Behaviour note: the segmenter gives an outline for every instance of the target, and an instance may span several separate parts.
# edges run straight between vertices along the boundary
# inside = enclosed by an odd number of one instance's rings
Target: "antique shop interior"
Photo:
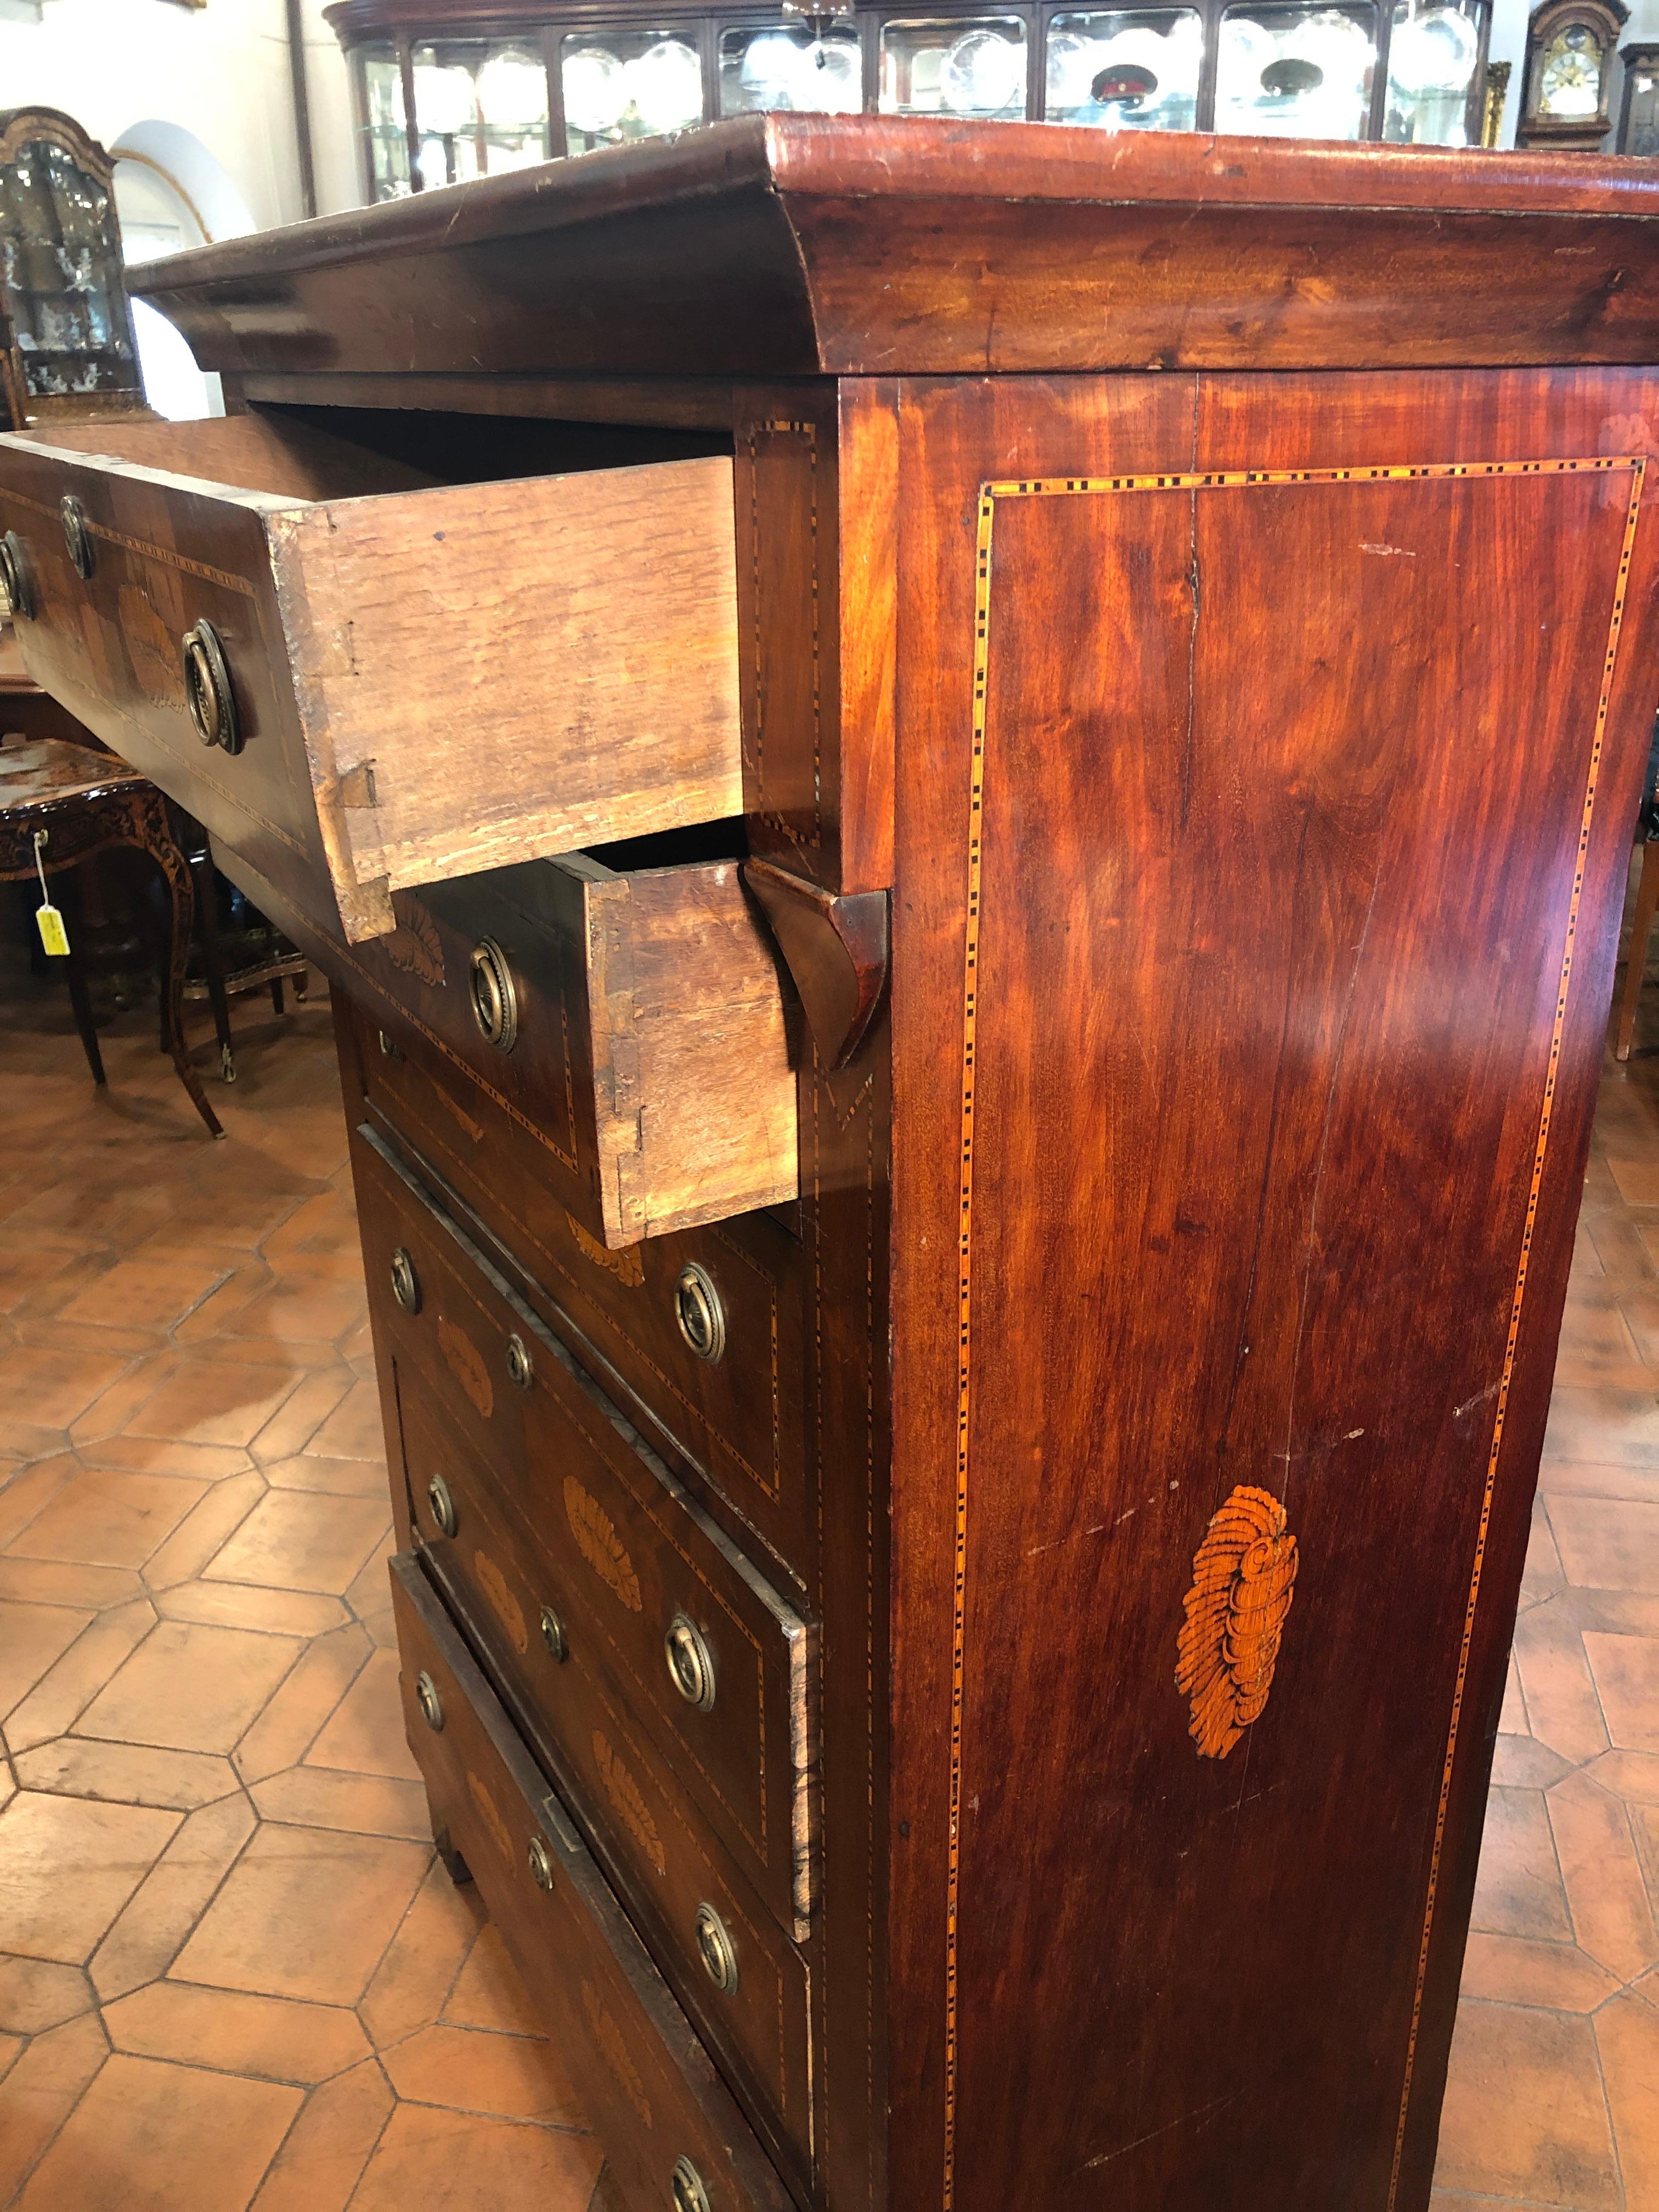
[[[104,2212],[1659,2212],[1659,0],[0,0],[0,2208]]]

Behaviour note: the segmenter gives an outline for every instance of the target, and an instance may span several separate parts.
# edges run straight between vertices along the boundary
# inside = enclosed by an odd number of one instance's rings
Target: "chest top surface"
[[[1650,362],[1659,359],[1659,178],[1633,160],[1094,131],[1045,125],[781,115],[745,118],[214,246],[148,265],[137,288],[180,326],[204,368],[241,373],[716,376],[982,374],[1005,372]]]

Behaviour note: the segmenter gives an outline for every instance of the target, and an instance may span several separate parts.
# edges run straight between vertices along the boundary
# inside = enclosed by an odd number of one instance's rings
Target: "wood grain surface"
[[[967,374],[1072,369],[1644,362],[1659,351],[1659,258],[1648,223],[1659,187],[1644,170],[1589,156],[1279,142],[945,118],[753,116],[481,183],[461,195],[422,195],[146,265],[137,289],[179,324],[204,365],[230,372],[727,376]]]
[[[1057,2206],[1371,2212],[1425,2205],[1475,1847],[1541,1432],[1653,679],[1639,649],[1608,661],[1620,620],[1651,621],[1652,538],[1625,572],[1656,407],[1644,380],[1564,376],[1050,384],[933,391],[906,412],[905,461],[935,492],[908,537],[903,605],[920,680],[900,689],[901,864],[910,893],[896,911],[896,1230],[895,1921],[899,2106],[934,2118],[902,2145],[894,2200],[977,2208],[1021,2197]],[[1177,1679],[1184,1603],[1211,1516],[1243,1484],[1284,1504],[1300,1561],[1269,1696],[1227,1758],[1202,1757]],[[952,975],[961,1032],[947,1065],[931,1000]],[[909,1164],[950,1151],[963,1164],[950,1191]],[[941,1529],[936,1482],[953,1468],[954,1530]]]

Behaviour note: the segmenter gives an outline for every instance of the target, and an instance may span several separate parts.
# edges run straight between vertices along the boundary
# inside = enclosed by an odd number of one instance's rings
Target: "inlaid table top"
[[[144,782],[145,779],[119,759],[58,739],[38,739],[0,746],[0,811],[9,812],[55,804],[73,798],[95,799],[115,787]]]

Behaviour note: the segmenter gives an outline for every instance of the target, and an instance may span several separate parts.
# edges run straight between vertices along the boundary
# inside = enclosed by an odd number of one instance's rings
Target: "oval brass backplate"
[[[443,1476],[435,1473],[429,1480],[427,1491],[428,1502],[434,1522],[446,1537],[454,1537],[458,1524],[458,1518],[451,1492]]]
[[[685,1701],[699,1711],[708,1711],[714,1706],[716,1692],[714,1660],[708,1643],[694,1622],[683,1613],[677,1613],[665,1638],[665,1650],[671,1677],[678,1692]]]
[[[184,634],[179,650],[188,708],[198,738],[205,746],[218,747],[232,756],[240,751],[243,742],[228,662],[216,629],[204,618]]]
[[[35,611],[30,584],[29,572],[22,543],[14,532],[7,532],[0,538],[0,614],[23,619],[32,619]]]
[[[527,1391],[533,1382],[533,1364],[531,1354],[522,1338],[515,1333],[509,1336],[506,1346],[506,1363],[509,1378],[517,1388]]]
[[[404,1248],[398,1248],[392,1255],[390,1272],[394,1297],[404,1310],[412,1315],[419,1311],[421,1301],[419,1281],[411,1257]]]
[[[81,502],[71,495],[64,495],[60,502],[60,517],[66,548],[71,564],[82,581],[89,580],[93,572],[94,558],[92,541]]]
[[[475,948],[470,958],[470,990],[475,1018],[484,1039],[502,1052],[510,1052],[516,1043],[519,1023],[518,994],[507,955],[498,941],[486,936]]]
[[[551,1606],[543,1606],[540,1615],[540,1627],[544,1644],[550,1656],[556,1662],[563,1663],[568,1656],[568,1640],[562,1620]]]
[[[417,1676],[416,1689],[417,1703],[427,1724],[434,1732],[441,1732],[444,1725],[444,1717],[441,1703],[436,1686],[429,1674],[422,1670]]]
[[[712,2202],[697,2168],[689,2158],[682,2157],[676,2160],[672,2177],[672,2203],[674,2212],[713,2212]]]
[[[683,1340],[699,1358],[714,1364],[720,1359],[726,1346],[726,1327],[723,1305],[714,1280],[701,1265],[690,1261],[681,1270],[674,1286],[675,1316]]]
[[[527,1850],[527,1862],[532,1879],[539,1888],[545,1892],[550,1892],[554,1886],[554,1873],[550,1855],[543,1838],[538,1835],[530,1839]]]
[[[699,1956],[710,1981],[723,1994],[734,1994],[738,1985],[738,1962],[735,1945],[720,1914],[708,1902],[699,1905],[695,1921],[695,1934]]]

